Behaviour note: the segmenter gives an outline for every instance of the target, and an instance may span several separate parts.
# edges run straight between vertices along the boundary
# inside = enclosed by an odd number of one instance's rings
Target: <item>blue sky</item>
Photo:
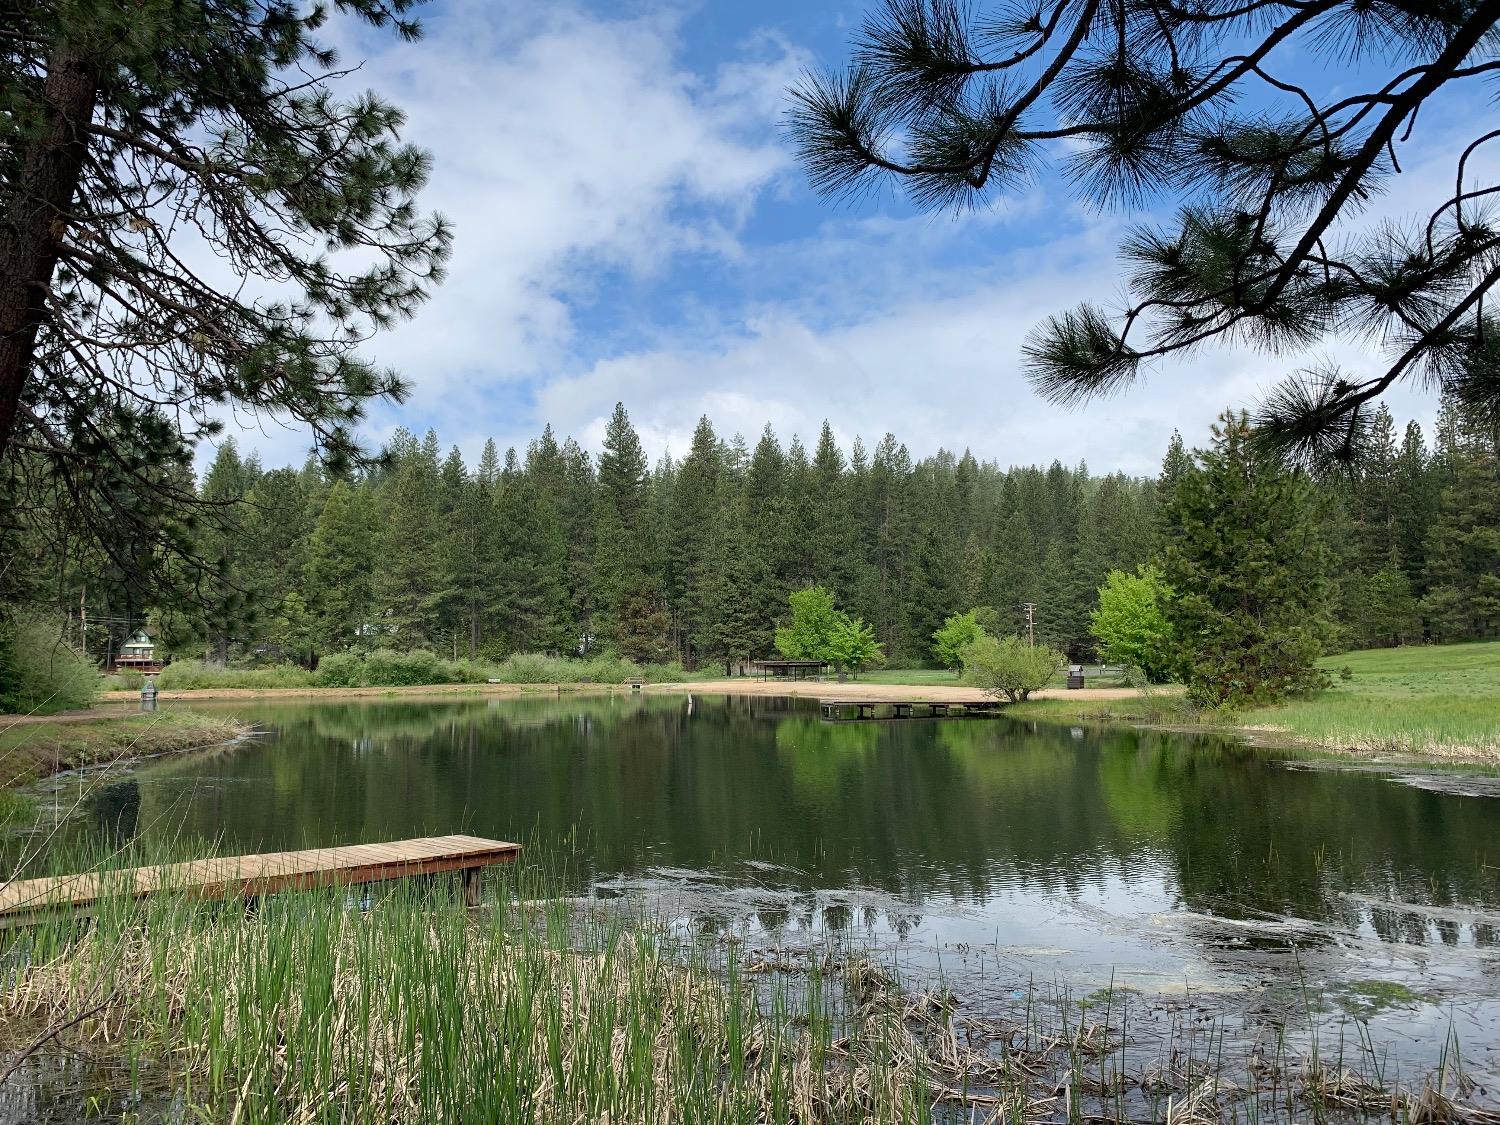
[[[1037,319],[1087,298],[1112,303],[1120,294],[1113,253],[1122,230],[1145,216],[1088,212],[1052,177],[963,217],[919,215],[891,192],[845,207],[813,197],[780,130],[785,88],[806,66],[840,64],[866,5],[856,2],[536,4],[499,0],[435,0],[423,12],[427,38],[414,45],[362,34],[343,53],[366,58],[353,84],[375,88],[408,111],[406,138],[432,150],[436,170],[423,202],[454,220],[457,240],[449,278],[417,318],[372,341],[367,354],[404,372],[415,388],[405,406],[375,406],[364,436],[377,445],[398,425],[437,433],[475,459],[486,437],[521,448],[546,422],[595,449],[614,401],[624,400],[651,453],[684,452],[698,416],[707,413],[722,433],[755,437],[765,424],[811,441],[826,417],[844,445],[894,432],[919,457],[946,446],[1005,464],[1086,461],[1095,470],[1153,471],[1174,427],[1194,440],[1224,405],[1245,405],[1287,369],[1289,360],[1220,348],[1166,366],[1135,392],[1070,413],[1038,401],[1020,374],[1020,342]],[[239,437],[269,464],[301,461],[305,435],[263,422]],[[1412,184],[1452,176],[1444,144],[1433,143],[1430,166],[1415,146],[1405,175]],[[1308,359],[1335,359],[1354,370],[1373,369],[1379,358],[1355,342],[1335,342]],[[1399,417],[1431,418],[1433,403],[1406,393],[1392,401]]]

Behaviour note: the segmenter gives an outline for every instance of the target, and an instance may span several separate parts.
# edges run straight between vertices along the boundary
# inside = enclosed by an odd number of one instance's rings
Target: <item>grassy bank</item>
[[[21,785],[53,773],[151,755],[181,752],[228,741],[246,732],[245,725],[231,718],[179,710],[81,722],[44,722],[7,724],[0,716],[0,787]]]
[[[1500,761],[1500,642],[1439,646],[1415,646],[1341,654],[1321,662],[1334,678],[1333,686],[1313,698],[1228,716],[1190,711],[1177,689],[1165,688],[1147,696],[1110,700],[1076,700],[1060,698],[1030,701],[1009,710],[1014,717],[1083,721],[1121,721],[1173,725],[1196,725],[1270,733],[1329,750],[1416,755],[1473,761]]]
[[[1323,662],[1332,673],[1346,667],[1352,672],[1351,680],[1336,679],[1333,687],[1315,698],[1252,712],[1244,718],[1245,725],[1290,733],[1315,744],[1371,752],[1417,753],[1453,757],[1485,757],[1500,761],[1500,642],[1440,646],[1416,646],[1345,654]]]
[[[1232,1041],[1195,1011],[1190,1019],[1132,1024],[1124,991],[1075,999],[1034,989],[980,1015],[946,990],[904,989],[888,967],[834,946],[741,955],[734,944],[672,936],[654,921],[580,907],[547,894],[545,881],[525,868],[504,873],[485,906],[467,912],[445,888],[401,884],[360,913],[337,891],[273,896],[254,913],[167,897],[106,902],[93,928],[47,923],[26,934],[26,953],[0,993],[0,1049],[10,1053],[8,1079],[60,1111],[71,1105],[105,1119],[121,1114],[242,1123],[337,1121],[351,1125],[429,1122],[796,1123],[1147,1121],[1462,1120],[1454,1074],[1392,1076],[1372,1050],[1293,1051],[1284,1036],[1267,1050]]]

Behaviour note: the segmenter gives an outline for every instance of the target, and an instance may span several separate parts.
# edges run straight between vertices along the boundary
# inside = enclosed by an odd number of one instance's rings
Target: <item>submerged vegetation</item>
[[[946,988],[904,987],[891,968],[830,942],[793,950],[745,951],[710,938],[676,937],[652,919],[557,898],[545,890],[550,877],[530,867],[498,874],[499,888],[481,908],[466,911],[444,885],[401,884],[377,893],[367,910],[354,909],[340,890],[273,896],[252,912],[174,897],[106,901],[89,929],[50,920],[17,939],[18,972],[0,1000],[11,1063],[5,1079],[30,1087],[37,1107],[152,1120],[178,1115],[248,1124],[291,1121],[390,1122],[826,1123],[947,1121],[1298,1121],[1312,1119],[1494,1120],[1462,1100],[1469,1094],[1456,1054],[1433,1075],[1402,1075],[1359,1043],[1322,1044],[1306,1027],[1238,1038],[1194,1018],[1130,1022],[1136,996],[1115,988],[1076,1002],[1063,991],[1028,987],[998,1010],[975,1011]]]

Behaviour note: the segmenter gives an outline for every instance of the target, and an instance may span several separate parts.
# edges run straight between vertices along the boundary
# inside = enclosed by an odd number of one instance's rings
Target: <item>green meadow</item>
[[[1222,726],[1269,732],[1328,749],[1500,761],[1500,641],[1450,645],[1412,646],[1347,653],[1326,658],[1321,662],[1332,678],[1332,687],[1313,697],[1231,716],[1189,711],[1175,687],[1167,687],[1133,698],[1118,700],[1035,700],[1008,710],[1015,717]]]

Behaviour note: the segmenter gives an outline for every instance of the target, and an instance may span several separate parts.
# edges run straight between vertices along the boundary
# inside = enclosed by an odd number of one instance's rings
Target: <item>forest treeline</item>
[[[1090,613],[1107,572],[1132,569],[1155,555],[1166,509],[1161,498],[1190,460],[1180,438],[1166,451],[1160,478],[1091,474],[1085,465],[1012,468],[945,451],[916,461],[894,435],[841,450],[826,423],[813,449],[765,430],[753,445],[700,420],[686,455],[650,464],[624,407],[617,405],[598,456],[547,429],[520,452],[487,446],[474,466],[433,434],[396,433],[379,464],[359,473],[332,477],[317,464],[266,470],[226,440],[197,488],[206,507],[193,532],[208,568],[189,602],[158,605],[84,561],[49,557],[40,535],[29,560],[35,597],[75,621],[92,617],[89,647],[98,656],[131,628],[147,622],[166,653],[222,660],[286,658],[310,665],[327,653],[374,648],[424,649],[452,657],[612,651],[642,662],[678,659],[689,668],[766,656],[791,592],[816,583],[834,590],[841,608],[871,624],[890,664],[905,666],[932,662],[932,636],[949,614],[982,605],[996,609],[1001,632],[1023,632],[1026,602],[1035,605],[1037,639],[1080,656],[1092,647]],[[1318,514],[1335,561],[1332,646],[1355,647],[1493,635],[1500,627],[1500,478],[1495,431],[1461,426],[1446,406],[1430,443],[1414,422],[1401,433],[1383,407],[1375,417],[1371,455],[1355,474],[1317,488]]]

